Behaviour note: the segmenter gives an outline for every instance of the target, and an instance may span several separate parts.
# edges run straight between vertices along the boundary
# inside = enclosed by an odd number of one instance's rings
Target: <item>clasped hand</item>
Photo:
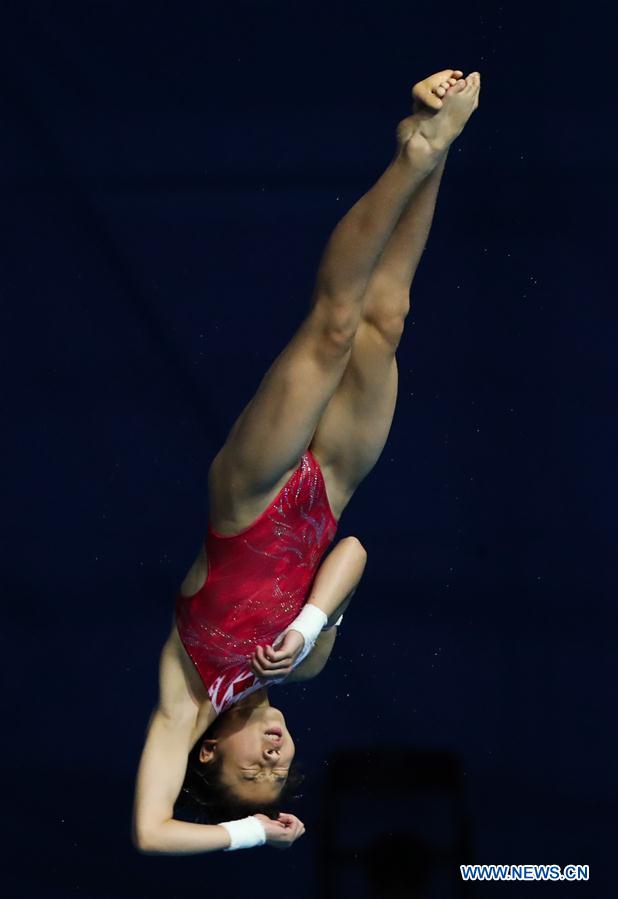
[[[305,833],[305,828],[303,822],[295,816],[287,813],[280,813],[278,819],[274,820],[262,814],[256,814],[255,817],[260,820],[264,827],[266,834],[266,845],[279,849],[287,849],[301,836]]]
[[[304,646],[304,636],[294,629],[288,631],[279,647],[275,649],[270,645],[257,647],[251,658],[251,670],[261,678],[268,680],[281,679],[290,673],[297,658]]]

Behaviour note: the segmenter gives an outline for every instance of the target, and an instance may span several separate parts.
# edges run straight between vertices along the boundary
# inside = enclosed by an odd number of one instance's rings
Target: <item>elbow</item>
[[[155,831],[151,828],[140,826],[134,826],[132,832],[132,843],[137,852],[143,855],[155,855],[161,853],[161,846]]]
[[[149,844],[147,835],[142,831],[136,831],[134,828],[132,835],[132,843],[134,848],[138,853],[146,855],[150,854]]]
[[[349,551],[353,554],[358,564],[364,569],[367,559],[367,551],[359,539],[353,535],[348,537],[344,538],[349,547]]]

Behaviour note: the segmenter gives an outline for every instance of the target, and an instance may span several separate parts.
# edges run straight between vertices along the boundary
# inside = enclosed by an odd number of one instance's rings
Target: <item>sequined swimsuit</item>
[[[336,534],[337,524],[329,504],[321,469],[311,450],[306,451],[298,467],[266,510],[247,528],[237,535],[223,536],[216,533],[209,523],[206,541],[208,575],[202,588],[191,597],[176,596],[175,609],[178,634],[208,691],[213,707],[218,714],[240,699],[267,684],[250,670],[249,660],[257,645],[271,643],[295,619],[306,600],[321,559]]]

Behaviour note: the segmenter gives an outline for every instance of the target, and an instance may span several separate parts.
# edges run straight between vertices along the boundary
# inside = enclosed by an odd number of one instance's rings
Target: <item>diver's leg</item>
[[[410,199],[368,283],[361,320],[355,334],[349,361],[343,376],[328,404],[315,432],[311,448],[323,468],[336,516],[340,514],[358,485],[376,463],[387,440],[396,404],[398,379],[396,353],[410,306],[410,287],[429,234],[448,149],[448,145],[438,164]],[[445,98],[444,107],[450,98],[459,96],[460,103],[466,103],[467,118],[476,107],[480,81],[474,75],[456,85]]]
[[[256,501],[267,494],[296,465],[310,443],[317,425],[340,381],[350,359],[355,336],[361,320],[364,295],[371,273],[410,197],[437,163],[439,155],[424,138],[410,129],[399,136],[395,157],[381,177],[336,226],[329,240],[319,267],[310,311],[290,342],[275,360],[261,382],[255,395],[240,415],[211,467],[211,497],[215,484],[225,484],[223,495],[228,504]],[[218,503],[219,518],[227,514]]]

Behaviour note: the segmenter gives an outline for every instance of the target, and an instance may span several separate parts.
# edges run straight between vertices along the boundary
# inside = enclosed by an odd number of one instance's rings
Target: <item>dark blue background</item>
[[[227,4],[5,3],[1,28],[2,291],[6,497],[2,519],[6,613],[5,822],[16,842],[3,876],[10,896],[91,897],[231,895],[314,897],[317,799],[327,756],[340,747],[398,745],[449,748],[463,759],[477,861],[591,864],[591,884],[564,886],[564,894],[610,897],[616,826],[616,396],[615,185],[616,133],[608,3],[578,8],[484,2],[468,4],[235,2]],[[292,851],[161,859],[139,857],[128,842],[133,779],[156,689],[157,655],[169,628],[174,593],[197,552],[207,522],[206,469],[235,418],[306,312],[317,262],[332,227],[390,160],[395,124],[407,111],[410,85],[446,66],[482,72],[481,105],[450,154],[430,240],[413,287],[413,309],[400,350],[400,392],[395,422],[382,459],[344,514],[339,534],[356,533],[369,551],[367,571],[328,668],[319,681],[273,694],[285,710],[311,781],[299,810],[308,834]],[[499,895],[520,895],[503,883]]]

